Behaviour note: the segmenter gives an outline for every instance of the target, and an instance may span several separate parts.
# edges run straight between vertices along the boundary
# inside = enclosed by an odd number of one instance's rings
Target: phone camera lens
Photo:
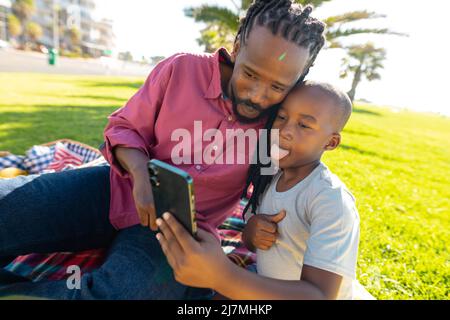
[[[159,180],[155,177],[151,177],[150,180],[152,186],[155,187],[159,187],[160,185],[160,184]]]
[[[154,166],[150,166],[149,169],[150,175],[152,176],[156,176],[158,175],[158,171],[157,170]]]

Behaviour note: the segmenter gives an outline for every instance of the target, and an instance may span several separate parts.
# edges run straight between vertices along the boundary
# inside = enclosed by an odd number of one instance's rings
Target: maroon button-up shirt
[[[219,151],[211,153],[215,159],[221,155],[220,149],[230,153],[230,147],[226,145],[227,129],[263,129],[266,118],[255,124],[243,124],[235,120],[231,102],[222,96],[220,64],[224,57],[229,57],[228,52],[222,48],[214,54],[177,54],[159,63],[151,73],[145,83],[124,107],[113,113],[109,118],[109,122],[104,132],[105,146],[101,151],[112,167],[110,176],[111,186],[110,221],[118,230],[139,224],[139,220],[132,193],[133,182],[131,177],[120,165],[112,153],[113,148],[118,146],[139,149],[151,159],[157,159],[174,165],[173,151],[176,146],[180,147],[180,140],[173,139],[173,132],[182,132],[191,134],[192,140],[182,140],[182,146],[191,147],[192,152],[182,155],[193,160],[195,153],[200,154],[209,147]],[[196,202],[197,220],[201,228],[216,234],[216,228],[230,215],[237,204],[244,189],[249,167],[249,158],[245,157],[245,164],[225,164],[226,157],[222,154],[224,163],[196,163],[175,165],[189,173],[193,177]],[[223,134],[224,140],[204,141],[204,137],[198,137],[206,133],[211,129],[217,130]],[[249,155],[254,153],[254,144],[247,144],[246,149]]]

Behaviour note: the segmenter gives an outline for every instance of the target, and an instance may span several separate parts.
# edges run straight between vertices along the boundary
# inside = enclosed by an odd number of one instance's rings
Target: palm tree
[[[27,28],[27,23],[30,18],[34,13],[36,8],[34,0],[14,0],[13,4],[12,5],[12,11],[14,14],[19,20],[21,24],[22,28],[22,30],[26,30]],[[21,38],[22,44],[25,44],[26,40],[26,32],[22,32],[22,36]]]
[[[194,18],[196,22],[201,22],[207,25],[201,32],[201,36],[197,40],[199,44],[205,46],[206,52],[211,52],[221,46],[231,49],[239,26],[239,18],[244,14],[251,4],[253,0],[242,0],[239,2],[236,0],[230,0],[235,9],[233,10],[227,8],[214,5],[202,5],[198,7],[185,8],[185,15]],[[347,27],[350,23],[358,21],[380,18],[384,18],[385,16],[374,12],[364,11],[354,11],[343,14],[329,17],[323,20],[327,25],[328,32],[327,37],[328,43],[328,48],[343,48],[341,40],[346,37],[357,34],[387,34],[402,35],[385,28],[355,28]],[[304,5],[311,4],[316,8],[333,0],[295,0],[294,2]]]
[[[379,70],[384,68],[383,63],[386,58],[386,50],[383,48],[376,48],[373,43],[367,43],[363,45],[355,45],[347,47],[347,55],[343,60],[343,70],[340,76],[342,78],[346,78],[353,74],[352,87],[348,94],[352,101],[354,101],[356,94],[356,89],[364,76],[369,81],[377,80],[381,78]]]

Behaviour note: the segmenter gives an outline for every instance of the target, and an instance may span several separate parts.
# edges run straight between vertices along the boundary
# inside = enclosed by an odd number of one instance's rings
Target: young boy
[[[352,284],[355,274],[359,237],[359,218],[354,198],[345,186],[321,161],[323,153],[337,148],[341,140],[341,133],[351,115],[352,105],[348,97],[330,85],[308,82],[291,92],[281,107],[272,129],[279,129],[279,145],[272,146],[272,158],[279,162],[280,171],[274,176],[269,185],[256,187],[249,204],[253,211],[258,213],[249,219],[243,234],[244,243],[252,250],[257,250],[257,275],[226,263],[217,274],[224,274],[220,279],[215,279],[206,269],[213,269],[222,254],[214,250],[204,233],[200,234],[201,243],[186,245],[187,240],[173,227],[176,223],[169,216],[167,223],[159,221],[163,235],[158,236],[179,281],[188,283],[192,286],[208,286],[230,299],[352,299]],[[174,235],[183,250],[196,255],[191,259],[179,252],[173,253]],[[251,181],[257,184],[261,177],[255,175]]]

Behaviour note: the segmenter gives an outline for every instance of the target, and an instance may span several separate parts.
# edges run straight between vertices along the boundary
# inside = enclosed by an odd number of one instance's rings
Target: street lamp
[[[53,0],[52,4],[53,16],[53,48],[57,51],[55,52],[59,52],[59,16],[58,18],[60,8],[59,1],[57,0]]]

